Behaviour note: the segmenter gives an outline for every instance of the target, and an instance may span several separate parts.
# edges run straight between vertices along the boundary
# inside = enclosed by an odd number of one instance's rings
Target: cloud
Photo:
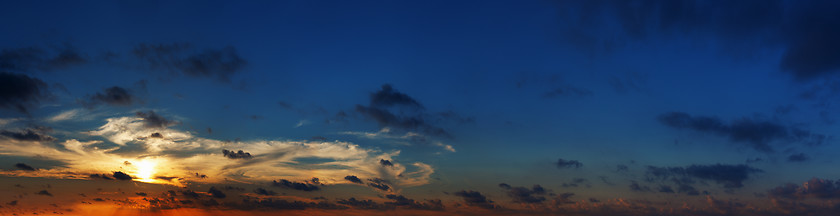
[[[768,191],[768,195],[775,198],[796,199],[802,199],[813,198],[827,200],[840,198],[840,180],[836,181],[825,179],[813,178],[803,183],[801,186],[799,185],[789,183],[779,186]]]
[[[353,183],[362,184],[363,184],[362,180],[357,177],[358,176],[349,175],[347,176],[345,176],[344,179]]]
[[[178,122],[169,120],[155,113],[156,112],[149,110],[151,111],[143,112],[138,112],[137,111],[136,116],[142,119],[146,128],[165,128],[173,125],[178,124]]]
[[[590,90],[569,86],[563,86],[565,87],[560,87],[544,93],[542,97],[549,98],[554,98],[560,96],[566,95],[579,96],[588,96],[593,94]]]
[[[576,160],[566,160],[561,158],[556,162],[556,166],[561,169],[566,168],[579,168],[584,165],[580,162]]]
[[[25,129],[22,131],[16,131],[0,130],[0,135],[11,139],[20,141],[41,142],[49,142],[54,141],[57,139],[48,135],[42,134],[47,129],[40,129],[37,128],[33,129]]]
[[[686,113],[680,112],[671,112],[660,115],[658,119],[661,123],[667,126],[679,129],[686,129],[728,137],[732,142],[744,144],[749,147],[761,152],[773,152],[774,150],[770,143],[777,141],[789,141],[798,142],[807,145],[819,145],[825,142],[828,138],[827,136],[814,133],[794,127],[790,127],[768,121],[757,119],[744,118],[735,120],[728,124],[716,117],[700,116],[692,116]]]
[[[18,169],[28,171],[35,171],[36,169],[26,164],[22,163],[16,163],[15,166]]]
[[[650,191],[650,188],[647,186],[643,186],[638,184],[638,182],[634,181],[633,180],[629,186],[629,189],[630,187],[631,191],[640,192],[645,192]]]
[[[790,74],[798,80],[811,80],[826,76],[835,75],[840,71],[840,42],[834,39],[840,37],[840,19],[835,12],[840,6],[837,1],[785,1],[779,0],[763,1],[761,5],[757,5],[752,2],[732,1],[634,1],[557,1],[558,8],[563,8],[556,14],[569,21],[558,26],[565,40],[582,49],[593,52],[604,51],[608,52],[633,41],[638,41],[647,44],[648,40],[680,39],[712,41],[731,53],[764,51],[768,48],[773,48],[782,52],[778,65],[781,70]]]
[[[804,153],[801,153],[797,154],[793,154],[791,155],[786,159],[790,162],[802,162],[810,160],[810,158],[806,155]]]
[[[40,195],[48,196],[52,197],[53,195],[49,192],[46,190],[42,190],[38,192],[35,194]]]
[[[86,106],[92,106],[96,104],[103,103],[110,105],[121,106],[128,106],[136,102],[134,96],[128,91],[130,90],[117,86],[113,86],[108,88],[107,88],[102,92],[98,92],[88,98],[88,101],[86,102]]]
[[[425,108],[418,102],[416,100],[405,94],[394,90],[392,86],[388,84],[384,84],[379,91],[370,94],[370,106],[375,107],[389,107],[397,105],[402,105],[406,106],[421,109]]]
[[[390,182],[386,180],[378,178],[375,178],[371,179],[367,179],[371,182],[368,185],[374,188],[384,191],[390,191],[391,187],[389,186]]]
[[[377,122],[381,128],[391,128],[409,131],[416,131],[431,135],[449,138],[453,137],[449,132],[439,127],[429,123],[429,116],[435,116],[426,112],[424,107],[416,100],[405,94],[398,92],[390,84],[384,84],[380,90],[371,94],[368,106],[357,104],[355,107],[355,111],[368,119],[371,119]],[[391,109],[399,110],[398,114],[394,114]],[[445,114],[450,116],[452,114]]]
[[[255,193],[261,195],[265,195],[269,196],[276,195],[277,193],[273,191],[262,188],[258,188],[254,190]]]
[[[120,171],[117,171],[113,173],[113,177],[118,180],[131,180],[134,178],[129,175]]]
[[[493,201],[488,199],[483,195],[479,192],[470,190],[470,191],[461,190],[456,192],[452,194],[456,196],[462,197],[466,205],[470,206],[474,206],[486,209],[495,209],[500,207],[494,204]]]
[[[24,72],[35,70],[44,71],[49,71],[67,68],[73,66],[81,65],[89,62],[87,58],[72,46],[67,43],[62,46],[57,46],[51,50],[46,50],[39,47],[27,47],[11,49],[4,49],[0,51],[0,70],[4,70]]]
[[[246,60],[238,55],[235,48],[230,46],[219,49],[206,49],[202,51],[195,51],[191,45],[187,44],[141,44],[134,47],[133,52],[134,56],[143,62],[148,68],[153,69],[167,70],[173,72],[177,72],[188,77],[207,78],[214,78],[220,81],[229,83],[231,76],[240,72],[244,69],[247,64]]]
[[[685,178],[695,178],[705,180],[710,180],[722,185],[726,188],[739,188],[743,187],[743,181],[747,180],[752,173],[764,172],[762,170],[745,165],[736,165],[714,164],[712,165],[691,165],[687,167],[662,167],[648,166],[646,174],[650,180],[654,180],[658,179],[663,180]],[[687,180],[681,180],[680,183],[687,183]]]
[[[274,181],[273,180],[272,185],[278,187],[282,187],[296,190],[307,191],[315,191],[320,189],[317,185],[308,183],[306,182],[294,182],[283,179],[279,180],[281,181]]]
[[[390,194],[385,196],[388,199],[395,200],[392,202],[385,202],[384,205],[390,205],[404,207],[409,209],[432,210],[444,210],[444,206],[440,200],[431,200],[427,202],[418,202],[412,199],[407,198],[401,195]]]
[[[384,166],[388,166],[392,167],[394,166],[393,163],[392,163],[388,160],[382,159],[381,158],[379,162],[380,164],[380,165]]]
[[[210,193],[212,197],[221,199],[226,197],[226,196],[223,192],[219,190],[214,187],[211,187],[208,192],[209,193]]]
[[[5,72],[0,72],[0,108],[11,109],[23,113],[28,113],[30,108],[38,104],[42,100],[48,99],[51,95],[46,84],[42,80],[22,74],[17,74]]]
[[[251,154],[242,150],[237,151],[239,152],[230,151],[226,149],[222,149],[224,150],[222,151],[224,156],[231,159],[250,159],[252,158]]]
[[[547,199],[542,195],[545,195],[547,191],[539,185],[534,185],[531,189],[523,187],[511,187],[509,184],[502,183],[498,186],[507,190],[507,195],[512,198],[514,202],[519,203],[533,204],[536,203],[542,203]]]

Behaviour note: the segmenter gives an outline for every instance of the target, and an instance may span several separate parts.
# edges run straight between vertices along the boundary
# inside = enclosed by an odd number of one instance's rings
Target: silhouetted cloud
[[[354,183],[361,184],[363,184],[362,180],[357,177],[352,175],[347,175],[349,176],[344,177],[344,179]]]
[[[253,156],[249,153],[242,150],[240,150],[236,152],[225,149],[222,150],[224,156],[231,159],[251,159],[252,157]]]
[[[647,186],[643,186],[639,184],[635,181],[632,181],[630,185],[628,185],[631,191],[640,192],[644,192],[651,191],[651,189]]]
[[[764,172],[762,170],[745,165],[733,165],[715,164],[713,165],[691,165],[687,167],[662,167],[648,166],[646,174],[649,179],[670,180],[687,177],[705,180],[711,180],[723,185],[726,188],[739,188],[743,187],[743,181],[747,180],[750,174],[761,172]],[[687,181],[680,181],[679,183],[683,184],[687,183]]]
[[[402,207],[410,209],[431,210],[444,210],[444,207],[440,200],[431,200],[427,202],[418,202],[412,199],[407,198],[401,195],[396,195],[390,194],[385,196],[388,199],[395,200],[392,202],[385,202],[384,205],[390,205]]]
[[[754,51],[764,50],[768,47],[779,48],[782,52],[778,67],[799,80],[810,80],[840,72],[840,42],[834,39],[840,37],[840,17],[835,16],[840,4],[835,1],[784,1],[780,0],[762,1],[760,5],[747,1],[656,1],[633,0],[629,1],[555,1],[562,10],[558,13],[563,19],[573,21],[561,26],[564,39],[576,46],[591,51],[612,50],[630,41],[661,40],[669,38],[713,40],[726,48],[735,47],[743,50]]]
[[[36,193],[38,195],[50,196],[54,196],[51,193],[46,190],[42,190]]]
[[[124,106],[128,106],[135,102],[135,97],[128,91],[130,90],[117,86],[114,86],[107,88],[102,92],[98,92],[93,95],[89,97],[88,102],[86,102],[86,106],[91,106],[100,103],[104,103],[110,105]]]
[[[810,158],[806,155],[804,153],[801,153],[797,154],[793,154],[788,157],[787,160],[791,162],[801,162],[808,161]]]
[[[25,129],[22,131],[16,131],[0,130],[0,135],[8,138],[20,141],[42,141],[47,142],[56,140],[56,138],[48,135],[42,134],[46,129],[41,129],[37,128],[31,129]]]
[[[151,69],[161,69],[180,73],[189,77],[208,78],[213,78],[225,82],[230,82],[231,76],[242,71],[247,64],[246,60],[237,54],[235,48],[229,46],[221,49],[208,49],[196,52],[190,44],[141,44],[134,47],[133,52],[134,56],[141,60]]]
[[[539,185],[534,185],[531,189],[523,187],[512,187],[509,185],[503,183],[498,186],[507,190],[507,195],[512,198],[514,202],[519,203],[542,203],[547,199],[542,195],[545,195],[547,191]]]
[[[407,95],[397,91],[393,89],[391,85],[385,83],[380,91],[375,92],[371,94],[370,106],[375,107],[389,107],[397,105],[402,105],[421,109],[425,109],[421,104],[414,99]]]
[[[492,200],[487,199],[487,197],[476,191],[471,191],[473,190],[467,191],[464,190],[456,192],[452,194],[456,196],[462,197],[466,205],[470,206],[474,206],[487,209],[494,209],[499,207],[494,204]]]
[[[389,160],[381,159],[380,160],[380,165],[384,166],[388,166],[392,167],[394,166]]]
[[[383,179],[377,178],[372,178],[374,179],[369,179],[367,180],[371,182],[368,185],[374,188],[384,191],[389,191],[391,187],[388,185],[392,184],[388,181]]]
[[[576,160],[566,160],[561,158],[556,162],[556,166],[559,168],[579,168],[584,165],[580,162]]]
[[[72,66],[81,65],[87,63],[88,59],[76,49],[67,43],[62,46],[57,46],[52,50],[47,50],[37,47],[27,47],[11,49],[6,49],[0,50],[0,70],[5,70],[23,72],[36,70],[43,71],[49,71],[68,68]]]
[[[414,99],[407,95],[396,91],[391,85],[385,84],[380,91],[371,93],[369,105],[367,106],[356,104],[355,111],[365,117],[375,121],[383,128],[391,128],[412,131],[422,132],[431,135],[451,138],[452,136],[449,132],[437,126],[431,124],[428,120],[429,116],[436,116],[426,112],[424,107]],[[403,108],[397,115],[388,109]]]
[[[836,181],[825,179],[813,178],[800,185],[788,183],[772,189],[767,192],[769,196],[778,198],[795,199],[801,199],[814,198],[826,200],[840,198],[840,180]]]
[[[28,113],[30,108],[37,105],[42,100],[49,98],[51,94],[48,89],[48,85],[39,79],[22,74],[17,74],[5,72],[0,72],[0,108],[11,109],[23,113]]]
[[[675,193],[675,192],[670,186],[664,185],[660,185],[659,190],[658,188],[658,192],[665,193]]]
[[[150,110],[151,111],[143,112],[137,112],[136,115],[138,117],[143,118],[145,128],[164,128],[177,124],[178,122],[170,120],[167,119]]]
[[[321,189],[316,185],[304,182],[293,182],[283,179],[279,180],[281,181],[273,181],[272,185],[278,187],[282,187],[296,190],[307,191],[313,191]]]
[[[253,191],[257,194],[264,195],[276,195],[276,192],[262,188],[258,188]]]
[[[15,166],[17,169],[29,171],[35,171],[35,168],[32,167],[26,164],[22,163],[16,163]]]
[[[816,134],[808,131],[793,127],[789,127],[768,121],[756,119],[744,118],[733,121],[728,124],[716,117],[698,116],[692,116],[686,113],[680,112],[671,112],[659,116],[658,119],[661,123],[667,126],[680,129],[688,129],[717,135],[727,137],[733,142],[746,144],[746,146],[762,152],[773,152],[774,150],[770,144],[774,141],[779,140],[788,140],[802,143],[808,145],[818,145],[824,143],[828,137],[821,134]]]
[[[208,192],[209,193],[210,193],[212,197],[217,198],[225,198],[226,196],[223,192],[219,190],[214,187],[211,187]]]
[[[113,173],[113,177],[118,180],[129,180],[133,179],[132,177],[127,174],[124,173],[120,171],[117,171]]]

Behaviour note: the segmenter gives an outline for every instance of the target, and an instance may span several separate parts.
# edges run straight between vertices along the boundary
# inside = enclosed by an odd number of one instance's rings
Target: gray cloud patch
[[[679,185],[687,185],[694,182],[689,178],[694,178],[704,180],[710,180],[722,185],[726,188],[739,188],[743,187],[743,182],[749,178],[751,174],[762,172],[762,170],[745,165],[736,165],[715,164],[711,165],[691,165],[687,167],[662,167],[648,166],[646,174],[649,180],[677,180]]]
[[[221,49],[208,49],[201,51],[196,51],[191,44],[141,44],[134,47],[133,52],[134,56],[146,64],[151,69],[161,69],[176,72],[190,77],[207,78],[213,78],[225,82],[230,82],[231,76],[242,71],[247,64],[246,60],[237,54],[235,48],[229,46]]]
[[[224,149],[222,151],[224,156],[231,159],[251,159],[252,157],[253,156],[249,153],[242,150],[240,150],[236,152],[230,150]]]
[[[29,109],[30,108],[36,105],[42,100],[49,98],[51,94],[46,83],[39,79],[25,75],[5,72],[0,72],[0,108],[11,109],[23,113],[28,113]]]
[[[732,141],[736,143],[740,143],[758,151],[765,152],[773,152],[772,142],[781,140],[798,142],[808,146],[824,144],[829,138],[826,135],[818,134],[791,126],[787,126],[772,122],[758,119],[746,118],[738,119],[730,123],[726,123],[717,117],[699,116],[692,116],[686,113],[680,112],[671,112],[659,116],[658,119],[661,123],[667,126],[679,129],[687,129],[727,137]]]
[[[43,71],[49,71],[66,68],[87,63],[88,59],[72,46],[66,44],[50,50],[46,50],[38,47],[27,47],[11,49],[4,49],[0,51],[0,70],[18,71],[23,72],[36,70]]]
[[[103,103],[110,105],[124,106],[128,106],[135,102],[135,97],[128,91],[130,90],[117,86],[107,88],[102,91],[104,92],[98,92],[93,95],[89,97],[87,104],[89,107],[96,104]]]
[[[150,110],[151,111],[143,112],[137,112],[136,115],[138,117],[143,118],[144,123],[145,127],[150,128],[165,128],[173,125],[178,124],[178,122],[170,120],[167,119]]]

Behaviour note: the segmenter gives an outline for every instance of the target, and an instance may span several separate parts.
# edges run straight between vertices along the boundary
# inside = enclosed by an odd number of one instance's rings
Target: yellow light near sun
[[[135,175],[135,177],[139,180],[137,181],[149,182],[153,181],[154,174],[156,173],[155,166],[156,168],[157,163],[154,161],[146,159],[138,162],[134,163],[137,169]]]

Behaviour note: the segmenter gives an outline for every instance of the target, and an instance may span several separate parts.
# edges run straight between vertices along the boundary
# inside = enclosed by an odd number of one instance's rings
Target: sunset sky
[[[0,8],[0,215],[595,215],[837,215],[840,211],[840,143],[837,139],[840,91],[840,1],[673,1],[619,0],[434,1],[5,1]]]

